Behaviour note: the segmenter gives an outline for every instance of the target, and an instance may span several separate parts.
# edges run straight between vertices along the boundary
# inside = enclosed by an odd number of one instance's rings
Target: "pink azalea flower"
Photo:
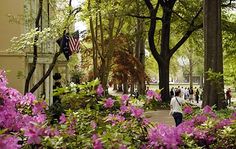
[[[234,112],[233,114],[232,112],[231,119],[236,120],[236,112]]]
[[[217,124],[215,128],[219,129],[225,127],[223,126],[228,126],[232,124],[233,123],[231,119],[225,119],[223,120],[222,120]]]
[[[46,115],[44,114],[38,114],[36,117],[36,121],[39,123],[44,123],[46,120]]]
[[[150,120],[146,118],[143,118],[142,125],[146,126],[150,124]]]
[[[7,81],[6,75],[5,71],[1,70],[0,71],[0,86],[6,86],[8,82]]]
[[[191,114],[193,111],[192,107],[190,106],[186,106],[183,111],[185,114]]]
[[[125,117],[118,115],[113,114],[109,114],[106,118],[106,122],[111,122],[113,127],[115,125],[118,123],[125,121]]]
[[[129,112],[129,110],[127,106],[122,105],[120,108],[120,114],[125,114],[123,113]]]
[[[93,129],[96,129],[97,125],[95,121],[91,121],[91,123],[90,124]]]
[[[154,98],[155,96],[155,100],[160,102],[161,100],[162,102],[161,95],[162,94],[155,93]]]
[[[92,137],[93,144],[93,148],[96,149],[103,149],[103,146],[100,138],[98,138],[98,137],[95,133]]]
[[[102,95],[104,91],[104,90],[101,84],[100,83],[96,90],[96,92],[99,96],[103,96]]]
[[[207,106],[204,107],[203,112],[203,113],[208,114],[212,112],[212,108],[211,107],[207,105]]]
[[[23,105],[32,105],[33,103],[36,99],[36,97],[31,93],[26,93],[23,97],[21,103]]]
[[[148,99],[152,99],[155,93],[153,90],[149,90],[148,89],[147,94]]]
[[[129,99],[129,96],[125,94],[121,96],[121,103],[122,105],[126,105]]]
[[[144,111],[143,109],[135,107],[131,107],[131,115],[137,118],[139,118],[143,115]]]
[[[43,102],[38,102],[34,105],[32,110],[33,112],[33,114],[43,113],[45,108],[46,108],[47,105],[45,101],[41,101]]]
[[[64,113],[63,112],[59,119],[60,120],[59,124],[64,124],[66,121],[66,117]]]
[[[112,108],[114,104],[115,101],[111,98],[109,98],[105,100],[104,107],[107,108]]]
[[[148,133],[149,144],[151,147],[152,148],[159,148],[161,145],[164,149],[165,148],[177,149],[179,144],[181,143],[181,135],[178,135],[176,132],[176,128],[174,127],[169,126],[162,124],[160,124],[150,130]]]
[[[70,128],[66,131],[68,135],[72,136],[75,135],[75,131],[72,127],[68,127]]]
[[[199,115],[195,117],[195,122],[200,123],[204,123],[207,119],[208,118],[204,115]]]
[[[60,134],[60,132],[55,128],[47,127],[45,130],[46,135],[49,136],[59,136]]]
[[[18,143],[19,139],[15,136],[10,136],[10,135],[8,136],[4,135],[0,135],[0,148],[3,149],[17,149],[21,147],[22,146],[18,145]]]
[[[23,127],[24,133],[24,134],[27,138],[28,137],[27,143],[30,144],[40,144],[41,140],[41,136],[43,135],[44,131],[45,130],[41,128],[36,126],[33,124],[29,124],[29,125],[24,128]]]
[[[161,95],[156,92],[152,90],[148,90],[146,94],[147,96],[148,101],[153,100],[151,99],[155,99],[157,101],[161,101]]]
[[[216,117],[216,115],[213,111],[211,107],[207,105],[207,107],[206,105],[203,109],[203,113],[206,114],[207,114],[213,117]]]
[[[205,134],[208,132],[206,131],[201,131],[197,129],[196,128],[193,132],[194,137],[197,139],[204,139],[208,136]]]
[[[127,149],[126,145],[122,145],[124,144],[120,145],[119,149]]]

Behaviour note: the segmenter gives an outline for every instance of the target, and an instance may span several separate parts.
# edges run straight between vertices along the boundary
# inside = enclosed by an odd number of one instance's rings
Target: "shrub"
[[[22,95],[15,89],[7,87],[7,82],[4,71],[0,71],[0,147],[9,149],[22,148],[93,148],[97,149],[106,148],[118,148],[122,149],[129,148],[197,148],[221,148],[222,146],[226,148],[236,148],[235,139],[236,141],[236,114],[229,110],[215,111],[211,107],[207,106],[202,109],[194,109],[188,107],[184,110],[188,115],[186,120],[177,127],[160,124],[157,125],[150,122],[144,117],[144,107],[148,108],[148,104],[155,101],[160,100],[155,91],[147,95],[148,99],[144,98],[140,100],[133,99],[126,95],[119,97],[103,97],[103,90],[98,80],[79,85],[74,85],[64,88],[58,89],[56,93],[62,100],[62,107],[65,112],[51,124],[51,118],[45,113],[50,113],[46,104],[43,100],[38,100],[30,93]]]

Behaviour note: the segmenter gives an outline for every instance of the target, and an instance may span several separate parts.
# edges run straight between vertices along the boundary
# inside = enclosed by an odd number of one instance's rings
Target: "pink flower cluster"
[[[188,134],[190,136],[197,142],[203,142],[207,145],[214,143],[215,139],[215,134],[212,132],[216,132],[216,130],[221,129],[225,126],[229,126],[229,125],[233,124],[236,118],[232,114],[231,118],[223,119],[224,120],[217,119],[219,120],[215,119],[216,115],[211,108],[211,107],[207,106],[203,109],[203,113],[196,116],[191,119],[186,121],[182,123],[177,127],[168,126],[163,124],[160,124],[151,129],[148,133],[148,147],[153,148],[171,148],[176,149],[183,145],[182,137],[184,134]],[[211,118],[216,121],[216,125],[212,127],[214,128],[205,128],[199,127],[201,128],[197,127],[200,126],[210,118]]]
[[[125,121],[125,117],[124,117],[120,115],[113,114],[109,114],[106,118],[106,122],[111,122],[113,127],[115,125],[118,123],[120,123]]]
[[[93,148],[96,149],[103,149],[103,146],[101,140],[98,136],[99,135],[95,134],[92,136],[93,146]]]
[[[186,114],[190,114],[194,111],[193,110],[191,106],[186,106],[185,108],[184,106],[183,112]]]
[[[51,128],[46,125],[45,126],[47,117],[46,118],[45,109],[47,106],[44,101],[37,101],[34,95],[30,93],[23,95],[15,89],[6,87],[7,83],[6,77],[4,71],[0,71],[0,110],[0,127],[7,130],[5,133],[0,135],[0,147],[9,149],[18,148],[22,147],[18,143],[18,141],[23,141],[26,139],[18,140],[22,137],[16,137],[19,136],[24,136],[27,140],[27,144],[39,144],[41,141],[41,137],[46,136],[52,136],[59,135],[59,132],[55,129]]]
[[[147,97],[148,101],[152,101],[150,100],[155,99],[157,101],[161,101],[161,94],[159,94],[156,92],[152,90],[148,90],[146,94],[147,94]]]
[[[102,96],[104,91],[104,90],[101,84],[99,84],[96,90],[96,93],[100,96]]]
[[[114,104],[115,100],[111,99],[113,98],[109,98],[105,100],[104,107],[107,108],[112,108]]]

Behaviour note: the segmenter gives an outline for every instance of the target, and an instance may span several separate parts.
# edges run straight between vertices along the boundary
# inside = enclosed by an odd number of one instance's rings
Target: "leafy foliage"
[[[1,102],[0,109],[0,143],[1,147],[13,149],[18,148],[32,148],[36,147],[41,148],[126,148],[180,148],[195,148],[199,147],[206,148],[218,148],[224,146],[228,148],[235,148],[236,130],[235,124],[236,114],[229,111],[215,112],[208,106],[201,110],[177,127],[168,126],[163,124],[159,124],[155,125],[149,122],[143,115],[144,110],[140,107],[135,106],[130,98],[126,95],[119,97],[104,98],[101,93],[103,92],[101,85],[97,87],[98,81],[96,80],[84,85],[69,87],[63,90],[58,90],[57,94],[61,94],[67,98],[64,94],[73,94],[75,91],[79,97],[81,92],[84,99],[79,100],[87,100],[86,105],[80,105],[79,109],[75,108],[75,110],[67,109],[65,114],[61,115],[58,123],[50,124],[48,118],[45,114],[46,104],[42,101],[36,101],[34,96],[31,94],[22,95],[14,89],[6,87],[7,81],[4,72],[0,72],[0,97]],[[159,99],[161,95],[153,91],[147,92],[147,101]],[[77,86],[80,90],[72,90]],[[85,91],[88,96],[84,95]],[[94,101],[97,102],[91,105]]]

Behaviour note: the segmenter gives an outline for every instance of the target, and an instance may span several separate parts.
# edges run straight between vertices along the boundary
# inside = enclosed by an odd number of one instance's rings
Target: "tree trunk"
[[[203,106],[207,105],[211,106],[216,105],[217,109],[225,108],[224,103],[223,105],[224,99],[224,87],[223,76],[217,79],[218,80],[209,78],[209,76],[206,72],[210,70],[210,68],[213,72],[218,73],[223,73],[223,55],[222,44],[221,23],[221,0],[205,0],[204,3],[204,42],[205,54],[204,59],[205,57],[204,69],[205,73],[204,96]]]
[[[163,15],[162,20],[163,18],[161,37],[161,50],[160,54],[162,58],[163,56],[163,61],[159,61],[158,63],[159,69],[159,88],[163,90],[161,92],[162,98],[162,99],[164,102],[168,102],[170,101],[169,88],[169,72],[170,56],[171,58],[169,46],[170,42],[170,26],[171,16],[171,12],[169,7],[163,7]]]
[[[172,11],[174,6],[176,2],[176,0],[163,1],[164,0],[158,0],[155,7],[153,5],[151,1],[149,0],[144,0],[147,7],[148,7],[150,16],[150,25],[148,35],[148,40],[150,49],[153,56],[157,62],[159,67],[159,85],[160,89],[162,89],[161,93],[163,101],[167,102],[170,100],[169,91],[169,67],[170,59],[173,55],[180,47],[189,37],[193,32],[201,27],[201,25],[195,26],[194,28],[194,22],[199,15],[202,10],[203,9],[200,9],[191,21],[189,28],[179,41],[170,50],[170,28]],[[156,28],[156,24],[157,20],[161,20],[162,22],[161,45],[160,50],[160,54],[159,54],[155,44],[155,40],[154,37]],[[158,18],[157,15],[159,5],[163,8],[162,17],[163,18]]]
[[[90,29],[92,38],[93,52],[93,78],[94,80],[97,76],[97,55],[96,55],[98,50],[97,39],[95,36],[94,26],[93,23],[93,19],[91,15],[89,21],[90,25]],[[88,10],[91,11],[91,7],[90,0],[88,2]],[[96,17],[96,28],[97,26],[97,15]],[[97,32],[97,27],[96,29],[96,34]]]
[[[130,86],[130,93],[133,93],[135,88],[134,84],[133,82]]]
[[[32,93],[34,93],[38,88],[47,78],[50,74],[56,64],[56,62],[58,58],[62,52],[61,48],[60,51],[54,54],[53,60],[52,60],[51,64],[50,64],[48,69],[41,79],[34,85],[30,91]]]
[[[135,57],[139,60],[142,65],[143,69],[144,72],[145,70],[144,68],[145,64],[145,42],[144,38],[142,34],[144,31],[144,24],[142,20],[138,18],[137,21],[136,42],[135,53]],[[144,95],[145,95],[145,76],[143,75],[142,74],[140,80],[138,80],[138,90],[139,94]]]
[[[25,83],[24,94],[25,94],[29,91],[29,87],[30,81],[36,68],[38,55],[38,47],[36,43],[38,40],[38,35],[35,35],[34,39],[33,52],[33,60],[32,67],[31,67],[29,72],[28,73]],[[39,31],[40,23],[39,25],[40,18],[42,21],[42,14],[43,0],[39,0],[39,7],[37,16],[35,21],[35,25],[36,31]]]
[[[192,53],[193,51],[191,47],[189,55],[189,76],[190,88],[193,87],[193,62]]]
[[[124,94],[128,94],[128,75],[127,74],[123,74],[124,76],[124,80],[125,80],[123,84],[123,92]]]
[[[123,92],[122,83],[119,83],[118,86],[118,90],[116,91],[120,92]]]
[[[170,60],[167,59],[164,63],[159,63],[159,78],[162,78],[160,79],[159,80],[159,89],[163,89],[161,91],[161,95],[162,101],[167,102],[170,100],[169,89],[169,66]]]
[[[117,84],[115,82],[113,85],[113,90],[117,90],[118,88],[117,89]]]

